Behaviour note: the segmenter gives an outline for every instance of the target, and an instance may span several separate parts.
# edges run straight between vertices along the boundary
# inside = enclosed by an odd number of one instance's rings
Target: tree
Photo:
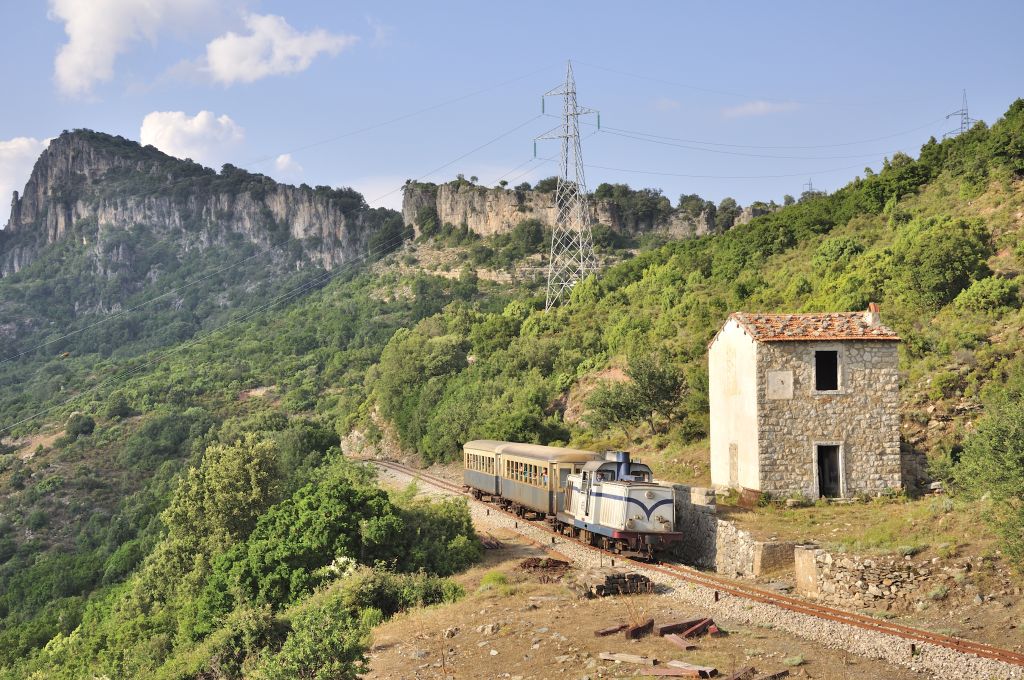
[[[953,473],[957,485],[969,498],[979,498],[987,494],[993,503],[986,517],[997,529],[1002,537],[1007,554],[1020,565],[1024,558],[1024,404],[1017,400],[1008,399],[991,410],[978,424],[977,430],[967,438],[959,461]]]
[[[630,353],[628,366],[626,373],[632,379],[636,393],[637,404],[643,417],[651,427],[652,435],[656,432],[654,416],[660,415],[670,421],[675,419],[677,410],[686,390],[686,381],[681,369],[673,365],[665,353],[641,350]]]
[[[269,658],[252,676],[261,680],[290,680],[296,678],[315,680],[354,680],[368,671],[365,654],[371,628],[383,618],[378,610],[374,616],[369,609],[358,619],[345,605],[342,594],[333,593],[322,602],[307,608],[292,619],[290,632],[279,652]]]
[[[788,207],[792,205],[796,202],[793,196],[786,193],[783,198],[783,205]]]
[[[680,196],[677,209],[682,213],[693,219],[699,218],[704,212],[709,212],[713,215],[716,209],[714,203],[704,199],[697,194],[684,194]]]
[[[630,428],[635,427],[643,418],[640,399],[634,384],[626,382],[604,381],[587,397],[585,404],[588,410],[586,419],[592,428],[601,431],[614,426],[620,428],[628,441],[630,437]]]
[[[558,178],[554,176],[540,180],[536,183],[535,188],[536,191],[546,193],[554,192],[557,187]]]
[[[108,418],[126,418],[134,413],[123,391],[115,390],[109,396],[106,403],[105,414]]]
[[[988,231],[981,223],[947,216],[913,219],[899,231],[893,244],[894,290],[913,304],[934,310],[949,303],[974,282],[991,274],[986,262],[993,252],[991,237]]]
[[[95,420],[90,416],[79,413],[74,413],[69,418],[65,428],[67,437],[74,439],[80,436],[92,434],[95,429]]]
[[[730,197],[727,197],[722,199],[717,208],[716,217],[716,226],[719,230],[724,231],[729,229],[734,225],[742,210],[736,200]]]

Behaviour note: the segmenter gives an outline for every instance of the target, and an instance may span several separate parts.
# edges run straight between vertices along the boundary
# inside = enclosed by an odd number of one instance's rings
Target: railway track
[[[721,593],[773,606],[796,613],[888,635],[906,640],[913,645],[924,643],[1013,665],[1024,667],[1024,654],[971,640],[942,634],[874,618],[867,615],[835,608],[766,590],[674,563],[644,563],[641,567]],[[459,495],[467,495],[461,486],[431,474],[389,461],[373,461],[378,465],[424,481],[434,486]],[[534,528],[565,539],[561,534],[540,523],[529,523]],[[581,543],[582,547],[603,553],[611,554],[596,547]],[[912,646],[908,653],[915,652]]]

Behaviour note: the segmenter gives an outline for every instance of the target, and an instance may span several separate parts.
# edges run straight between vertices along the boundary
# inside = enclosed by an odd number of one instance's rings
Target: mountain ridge
[[[365,252],[373,236],[395,212],[369,208],[359,193],[347,188],[293,186],[279,183],[268,177],[225,165],[219,173],[191,161],[174,158],[150,146],[144,147],[125,138],[87,130],[64,131],[42,152],[22,193],[14,192],[10,216],[0,236],[0,277],[16,273],[36,258],[40,250],[69,234],[77,224],[94,221],[94,238],[101,239],[106,229],[132,229],[141,223],[156,229],[161,235],[185,238],[200,248],[212,241],[230,239],[234,233],[261,247],[280,247],[298,241],[302,250],[299,265],[309,263],[329,270]]]

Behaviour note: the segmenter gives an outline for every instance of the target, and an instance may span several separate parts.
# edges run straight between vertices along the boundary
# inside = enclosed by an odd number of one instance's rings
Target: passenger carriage
[[[544,516],[553,516],[563,508],[565,482],[569,475],[582,469],[584,464],[598,457],[595,453],[581,450],[520,443],[486,440],[476,440],[464,444],[464,484],[477,499],[486,496],[494,497],[502,506],[514,510],[521,515],[531,512]]]

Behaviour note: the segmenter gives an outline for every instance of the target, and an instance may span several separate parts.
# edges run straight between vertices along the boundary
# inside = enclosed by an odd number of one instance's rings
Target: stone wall
[[[732,523],[718,518],[715,493],[712,489],[676,484],[676,528],[684,534],[683,540],[676,548],[676,557],[686,564],[733,577],[752,578],[791,567],[793,562],[794,543],[757,541],[750,533],[738,528]]]
[[[847,341],[842,343],[814,342],[782,342],[760,343],[757,351],[760,490],[781,496],[797,493],[813,498],[818,498],[816,444],[839,444],[843,496],[851,496],[861,492],[874,493],[901,486],[901,470],[897,343],[885,341]],[[839,350],[840,390],[817,393],[814,388],[814,354],[815,350]],[[769,395],[768,376],[770,372],[791,381],[792,391]]]
[[[911,560],[895,558],[868,558],[846,555],[836,555],[813,546],[801,546],[796,549],[795,562],[797,593],[808,598],[853,609],[878,608],[886,610],[907,611],[928,600],[948,597],[951,589],[964,585],[964,577],[957,577],[949,570],[936,570],[930,561],[915,563]]]

